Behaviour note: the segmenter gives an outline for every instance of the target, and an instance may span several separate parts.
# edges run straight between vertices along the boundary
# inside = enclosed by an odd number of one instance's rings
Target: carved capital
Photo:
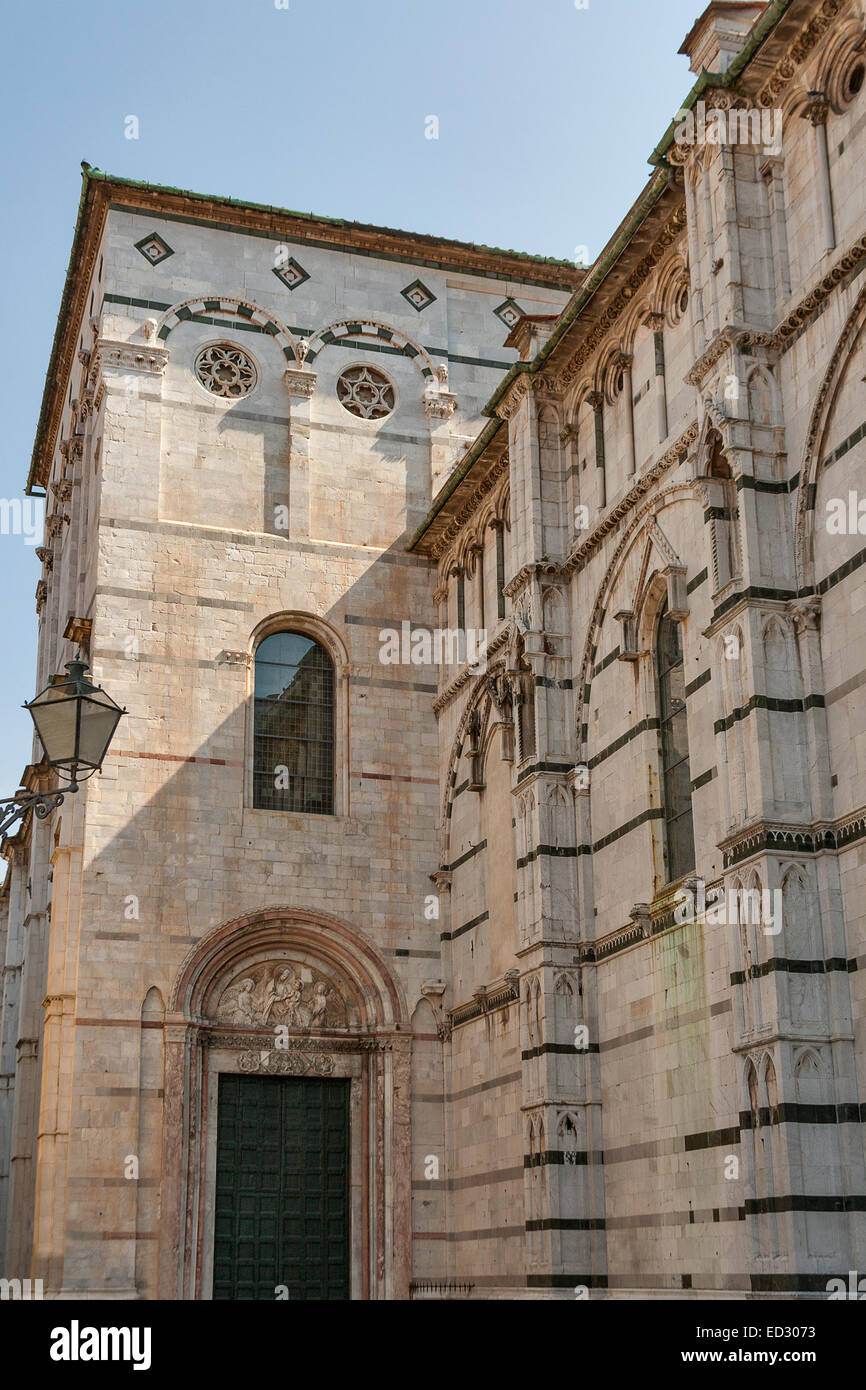
[[[631,910],[630,915],[632,921],[639,930],[643,939],[648,939],[652,934],[652,923],[649,905],[646,903],[636,903]]]
[[[804,118],[808,120],[815,127],[826,125],[829,109],[829,104],[822,92],[808,92],[808,103],[803,113]]]
[[[789,613],[797,636],[807,632],[817,632],[820,628],[822,602],[820,596],[811,596],[792,601],[789,606]]]
[[[162,375],[170,356],[168,349],[151,344],[143,345],[99,338],[95,346],[92,362],[93,389],[96,390],[97,379],[108,370],[115,371],[125,374],[131,373],[150,375]]]
[[[317,374],[307,369],[298,369],[288,368],[285,373],[285,380],[290,398],[309,399],[314,393],[317,380]]]
[[[431,424],[436,421],[447,420],[453,415],[457,407],[457,399],[454,394],[439,390],[430,390],[424,394],[423,402],[425,413]]]

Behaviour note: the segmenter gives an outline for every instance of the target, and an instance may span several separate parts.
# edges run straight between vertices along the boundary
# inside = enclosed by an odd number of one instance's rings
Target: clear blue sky
[[[2,10],[6,57],[2,92],[4,330],[2,345],[6,408],[0,498],[20,497],[27,472],[80,194],[81,159],[119,176],[571,259],[580,244],[596,256],[650,175],[646,160],[694,80],[677,48],[704,4],[699,0],[592,0],[581,10],[570,0],[293,0],[282,10],[271,0],[46,0],[14,5],[5,0]],[[41,570],[32,548],[20,536],[0,535],[5,657],[0,668],[0,795],[11,795],[30,756],[30,721],[20,704],[35,693],[35,586]],[[138,116],[139,140],[125,139],[125,117]],[[439,117],[439,140],[425,139],[425,118]]]

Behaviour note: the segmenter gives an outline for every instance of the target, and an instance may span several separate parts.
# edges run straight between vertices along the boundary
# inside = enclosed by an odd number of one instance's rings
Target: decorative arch
[[[835,345],[816,397],[808,427],[797,492],[796,565],[798,589],[811,588],[814,584],[814,554],[813,547],[814,505],[818,471],[826,433],[836,399],[845,377],[848,362],[853,357],[855,345],[866,323],[866,286],[859,294]]]
[[[586,741],[581,730],[589,724],[585,712],[589,702],[592,680],[592,665],[595,653],[599,648],[601,628],[610,606],[610,596],[614,591],[634,546],[640,543],[654,517],[679,501],[695,502],[693,486],[687,483],[674,484],[649,498],[636,511],[614,550],[598,588],[587,628],[579,675],[574,687],[578,693],[575,702],[575,729],[576,745],[579,751],[578,761],[586,761]]]
[[[771,367],[766,363],[757,362],[747,372],[745,383],[750,417],[753,424],[760,426],[774,426],[780,424],[781,402],[779,388]]]
[[[857,18],[850,16],[835,27],[833,37],[822,51],[811,87],[825,95],[831,110],[837,115],[842,113],[854,98],[847,95],[847,84],[852,68],[866,63],[866,30]]]
[[[424,378],[430,380],[436,378],[436,369],[430,356],[421,345],[400,331],[380,321],[368,319],[339,320],[316,332],[309,341],[309,348],[306,354],[306,362],[309,366],[326,347],[360,339],[371,339],[394,349],[415,363]]]
[[[301,365],[302,358],[297,351],[298,342],[289,329],[273,315],[253,302],[226,296],[198,296],[174,305],[158,319],[157,338],[165,341],[174,329],[184,322],[205,317],[207,322],[213,323],[212,314],[229,313],[249,324],[255,324],[276,341],[287,361]]]
[[[686,310],[680,311],[680,303],[683,290],[689,291],[690,281],[685,258],[681,250],[677,249],[668,258],[657,272],[652,296],[670,327],[675,327],[681,320]]]
[[[209,1018],[215,1004],[215,996],[252,957],[273,951],[279,954],[293,949],[321,962],[344,984],[349,994],[349,1014],[356,1028],[366,1031],[408,1028],[408,1014],[403,991],[379,955],[360,933],[336,918],[317,912],[308,912],[278,905],[243,915],[216,928],[190,950],[177,975],[171,992],[169,1010],[193,1022]]]
[[[189,951],[172,984],[165,1027],[165,1056],[162,1217],[159,1232],[159,1298],[208,1299],[212,1282],[219,1080],[222,1074],[245,1075],[335,1077],[349,1087],[351,1297],[356,1298],[407,1299],[411,1264],[411,1219],[410,1106],[412,1026],[402,986],[364,935],[344,921],[316,911],[274,906],[249,912],[215,928]],[[273,1022],[259,1006],[255,1016],[243,1021],[234,1005],[240,989],[263,972],[278,984],[291,977],[279,1000],[293,1005],[285,1021],[286,1042],[276,1042]],[[300,982],[312,1001],[339,993],[339,1007],[315,1014],[315,1002],[302,1014],[294,1007]]]

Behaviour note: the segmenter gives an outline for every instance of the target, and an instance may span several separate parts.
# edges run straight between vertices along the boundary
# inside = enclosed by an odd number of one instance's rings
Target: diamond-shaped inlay
[[[493,311],[508,328],[512,329],[525,312],[520,307],[513,299],[510,298],[505,301]]]
[[[290,257],[273,268],[273,272],[277,277],[288,289],[293,290],[310,278],[310,276],[297,261]]]
[[[401,291],[402,296],[420,313],[436,300],[436,296],[418,279],[417,279]]]
[[[136,248],[148,260],[151,265],[156,265],[174,254],[173,250],[158,233],[152,233],[135,244]]]

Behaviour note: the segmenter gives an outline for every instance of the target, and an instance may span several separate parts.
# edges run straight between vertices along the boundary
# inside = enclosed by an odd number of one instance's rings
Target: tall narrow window
[[[685,693],[685,674],[680,625],[668,615],[666,600],[659,620],[656,644],[656,666],[662,782],[668,879],[673,882],[695,867],[695,860]]]
[[[497,599],[497,617],[502,620],[505,616],[505,596],[504,592],[505,578],[504,539],[504,526],[501,522],[495,526],[496,548],[496,577]]]
[[[255,662],[253,808],[320,814],[334,814],[334,759],[335,731],[334,666],[329,654],[318,642],[302,633],[286,631],[267,636],[257,648]]]
[[[535,678],[532,669],[523,655],[523,644],[521,639],[519,647],[517,705],[519,748],[519,758],[521,762],[536,753],[535,725]]]
[[[457,628],[461,633],[465,632],[465,583],[462,571],[457,573],[456,584],[456,608]]]

